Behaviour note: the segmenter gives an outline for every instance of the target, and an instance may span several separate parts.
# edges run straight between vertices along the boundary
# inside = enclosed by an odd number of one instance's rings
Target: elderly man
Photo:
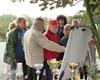
[[[50,67],[47,62],[47,60],[54,59],[54,58],[57,59],[61,56],[60,55],[58,52],[52,51],[45,49],[44,50],[44,59],[45,59],[44,63],[44,67],[46,71],[46,80],[52,80],[53,78],[52,73],[50,69]],[[50,20],[48,24],[49,24],[48,30],[43,34],[50,40],[58,44],[59,44],[57,32],[58,31],[58,27],[57,20]]]
[[[28,65],[29,69],[28,80],[34,80],[32,79],[36,80],[36,76],[34,76],[35,74],[34,70],[33,65],[39,63],[39,64],[43,64],[44,59],[43,54],[44,56],[43,48],[53,51],[60,52],[64,52],[65,51],[65,47],[63,47],[49,40],[48,41],[48,37],[47,39],[42,33],[43,28],[44,30],[44,20],[41,18],[39,17],[35,19],[32,27],[25,33],[24,38],[24,46],[25,56],[26,64]],[[41,76],[40,75],[40,80],[41,80]]]
[[[68,40],[70,32],[70,29],[71,25],[70,24],[66,24],[64,27],[64,32],[63,30],[64,35],[62,39],[61,38],[60,43],[61,45],[66,47]]]
[[[23,72],[25,77],[27,74],[27,66],[25,60],[23,48],[22,43],[22,39],[24,35],[26,26],[26,19],[23,17],[19,17],[17,20],[17,26],[9,32],[7,39],[6,46],[4,53],[4,62],[11,65],[13,69],[14,68],[16,67],[16,64],[13,63],[18,62],[16,63],[21,62],[23,66]]]

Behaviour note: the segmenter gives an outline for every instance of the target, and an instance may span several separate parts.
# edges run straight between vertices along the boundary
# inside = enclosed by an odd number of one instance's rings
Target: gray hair
[[[70,24],[66,24],[64,27],[64,31],[66,31],[68,27],[72,27],[71,26]]]
[[[34,24],[38,24],[38,22],[43,21],[44,23],[44,21],[41,17],[37,17],[33,22],[33,26]]]
[[[22,18],[23,19],[27,20],[23,17],[19,17],[18,19],[17,17],[17,21],[16,19],[17,24],[21,22]]]

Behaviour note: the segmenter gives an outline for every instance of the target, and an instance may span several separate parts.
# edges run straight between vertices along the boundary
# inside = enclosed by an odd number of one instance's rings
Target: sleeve
[[[61,39],[60,41],[60,45],[63,46],[63,40]]]
[[[13,35],[9,33],[7,38],[6,47],[8,55],[14,58],[16,53],[14,42]]]
[[[36,42],[37,43],[42,47],[48,50],[58,52],[64,52],[65,51],[65,47],[61,46],[57,44],[52,41],[48,40],[48,38],[47,38],[41,33],[38,34],[34,36],[36,37],[34,37]]]

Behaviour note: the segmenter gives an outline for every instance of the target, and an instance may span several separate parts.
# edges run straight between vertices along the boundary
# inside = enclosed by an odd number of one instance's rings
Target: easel
[[[71,78],[69,65],[67,64],[70,62],[78,62],[79,64],[79,66],[83,66],[84,61],[87,54],[87,50],[89,50],[88,42],[91,40],[92,36],[92,32],[89,27],[72,27],[71,29],[69,38],[66,48],[63,60],[60,71],[58,76],[58,80],[66,80],[70,78]]]

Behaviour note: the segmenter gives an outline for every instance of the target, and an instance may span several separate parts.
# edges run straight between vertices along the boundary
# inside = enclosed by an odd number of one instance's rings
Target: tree
[[[8,27],[9,23],[10,23],[17,18],[17,16],[5,14],[5,15],[0,16],[0,41],[2,41],[6,40],[6,34],[8,30]],[[29,16],[25,15],[23,15],[26,19],[28,23],[29,28],[32,24],[32,20]]]
[[[99,59],[100,57],[100,39],[95,25],[93,17],[95,15],[99,15],[100,13],[100,7],[97,5],[100,5],[100,1],[98,0],[84,0],[84,2],[86,9],[87,13],[91,26],[90,27],[94,35],[96,43],[97,48],[99,55]],[[71,7],[72,6],[76,4],[81,1],[83,0],[33,0],[29,2],[32,3],[36,3],[34,4],[39,3],[39,5],[41,8],[41,10],[44,10],[49,7],[50,10],[51,8],[51,10],[55,8],[60,8],[61,7],[65,8],[67,4],[68,6],[68,3]],[[14,2],[17,0],[12,0]],[[18,0],[21,1],[23,0]]]
[[[90,27],[94,35],[98,52],[99,54],[99,58],[100,58],[100,39],[98,34],[98,32],[95,25],[92,14],[97,14],[97,13],[95,13],[97,11],[91,12],[92,11],[92,8],[90,9],[90,5],[92,1],[94,2],[95,0],[84,0],[84,2],[86,6],[86,11],[87,11],[88,17],[89,17],[90,23],[91,25]],[[98,0],[96,0],[98,2]],[[96,6],[97,4],[95,4]],[[98,7],[97,10],[98,10]],[[89,1],[91,1],[89,2]],[[96,7],[95,8],[96,9]],[[99,3],[100,3],[100,2]],[[90,3],[90,4],[89,3]]]
[[[7,14],[0,16],[0,41],[7,39],[6,38],[6,34],[8,30],[8,27],[9,23],[16,19],[16,16],[12,15],[5,15]]]

